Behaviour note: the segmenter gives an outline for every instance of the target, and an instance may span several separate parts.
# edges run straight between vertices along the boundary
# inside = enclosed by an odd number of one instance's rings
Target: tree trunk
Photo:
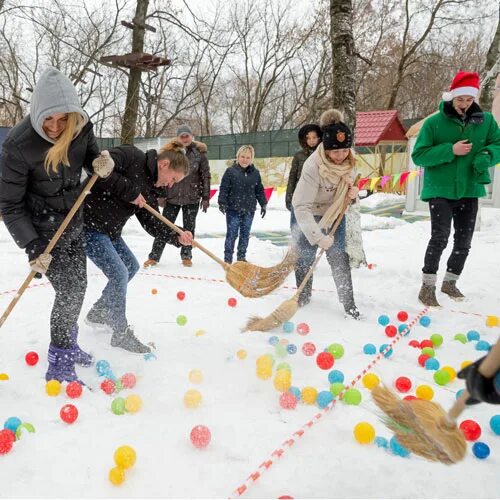
[[[122,127],[121,138],[122,144],[133,144],[134,140],[138,110],[141,75],[140,69],[131,68],[129,74],[126,103]],[[132,53],[139,53],[143,52],[144,46],[144,29],[134,24],[132,39]],[[149,0],[137,0],[135,19],[139,22],[144,23],[146,18]]]
[[[485,66],[485,73],[487,73],[496,66],[500,65],[499,58],[500,60],[500,6],[499,8],[499,23],[498,21],[496,32],[491,45],[488,51]],[[486,111],[491,110],[493,99],[493,94],[492,90],[495,85],[496,74],[500,72],[500,67],[498,71],[494,72],[482,88],[479,103],[482,109]]]

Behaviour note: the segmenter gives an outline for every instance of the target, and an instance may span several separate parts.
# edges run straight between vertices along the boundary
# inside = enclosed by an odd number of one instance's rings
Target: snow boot
[[[83,351],[78,344],[78,325],[73,325],[70,330],[71,346],[74,351],[74,359],[75,363],[81,366],[86,367],[92,366],[94,362],[94,359],[92,355]]]
[[[185,267],[192,267],[192,262],[191,258],[185,257],[183,258],[182,259],[182,265]]]
[[[459,277],[460,276],[450,272],[446,272],[442,285],[441,291],[446,294],[451,298],[456,301],[462,301],[465,297],[457,287],[456,282]]]
[[[422,284],[419,294],[418,298],[421,303],[428,307],[441,307],[437,300],[435,292],[436,292],[436,288],[434,285],[430,285]]]
[[[128,325],[124,332],[114,332],[111,339],[111,346],[115,347],[119,347],[132,353],[139,354],[145,354],[151,352],[151,348],[147,346],[140,342],[134,334],[133,329]]]
[[[96,328],[104,328],[106,329],[110,327],[109,316],[107,309],[102,308],[95,305],[90,309],[85,318],[85,323],[90,326]]]
[[[358,321],[362,319],[362,316],[360,312],[355,305],[351,305],[353,306],[344,306],[344,310],[345,312],[346,318],[350,318]]]
[[[145,261],[143,265],[144,268],[147,268],[156,266],[158,263],[159,262],[153,259],[149,259]]]
[[[49,364],[47,372],[45,376],[46,380],[57,380],[60,382],[72,382],[78,380],[78,379],[75,369],[75,355],[73,349],[63,349],[57,348],[50,343],[48,353],[48,360]]]

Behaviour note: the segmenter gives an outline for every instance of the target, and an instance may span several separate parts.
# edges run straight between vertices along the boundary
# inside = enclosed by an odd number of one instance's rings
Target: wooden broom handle
[[[68,225],[71,221],[98,178],[98,174],[93,174],[85,186],[77,199],[61,224],[44,251],[44,253],[50,254]],[[35,271],[31,271],[21,286],[3,314],[0,319],[0,328],[1,328],[31,281],[34,277],[36,273]]]
[[[181,235],[185,232],[182,230],[169,220],[148,204],[146,202],[143,207],[173,230],[180,235]],[[218,263],[225,269],[229,267],[227,263],[222,260],[205,247],[193,239],[193,246],[198,248],[207,255]]]

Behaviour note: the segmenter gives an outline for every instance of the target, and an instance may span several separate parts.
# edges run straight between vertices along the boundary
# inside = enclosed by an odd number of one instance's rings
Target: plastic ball
[[[349,405],[353,405],[356,406],[360,404],[362,399],[362,396],[360,391],[354,388],[351,388],[346,390],[342,398],[343,402]]]
[[[188,408],[194,408],[198,407],[201,403],[202,399],[202,395],[199,391],[194,389],[191,389],[187,391],[186,392],[183,399],[184,401],[184,405]]]
[[[479,459],[486,459],[490,454],[490,449],[488,445],[486,443],[482,442],[475,442],[472,447],[472,451],[475,457]]]
[[[66,423],[71,424],[75,422],[78,417],[78,410],[75,406],[71,404],[67,404],[62,407],[60,411],[60,418]]]
[[[491,346],[488,342],[483,340],[479,340],[476,344],[475,349],[478,351],[484,351],[488,352],[491,348]]]
[[[33,366],[37,364],[39,359],[39,355],[36,352],[32,351],[30,352],[29,352],[25,355],[25,359],[26,363],[30,366]]]
[[[384,326],[388,325],[390,321],[390,320],[389,316],[385,315],[380,315],[377,320],[379,324],[379,325]]]
[[[5,421],[4,425],[4,429],[6,429],[10,430],[15,434],[18,428],[22,423],[22,421],[17,417],[10,417]]]
[[[47,380],[45,387],[46,394],[52,397],[59,395],[61,391],[61,383],[57,380],[50,380],[48,382]]]
[[[305,335],[307,335],[310,331],[309,325],[306,323],[299,323],[297,326],[297,333],[304,336]]]
[[[268,341],[270,345],[275,346],[279,343],[279,338],[276,336],[271,336]]]
[[[184,291],[178,291],[176,295],[176,296],[179,301],[183,301],[185,299],[186,295]]]
[[[178,315],[180,316],[177,316],[176,321],[179,326],[183,326],[186,325],[187,321],[187,320],[186,316],[182,315]]]
[[[428,385],[423,384],[418,386],[417,387],[415,392],[417,397],[421,399],[429,401],[433,399],[434,395],[434,392],[432,388]]]
[[[363,353],[369,355],[377,354],[376,353],[376,346],[373,344],[365,344],[363,347]]]
[[[410,346],[416,348],[420,348],[420,342],[416,340],[412,340],[407,344]]]
[[[152,288],[151,290],[151,294],[154,295],[155,295],[159,292],[158,291],[156,288]]]
[[[196,448],[201,449],[207,447],[211,440],[211,434],[209,429],[205,426],[201,425],[196,425],[191,431],[190,435],[190,439],[192,443]]]
[[[391,450],[394,454],[402,457],[406,457],[410,455],[410,452],[403,446],[399,443],[395,435],[390,440],[389,445]]]
[[[276,372],[274,379],[274,386],[277,391],[282,392],[287,392],[291,385],[291,374],[288,370],[282,369]]]
[[[399,392],[404,393],[409,392],[412,386],[412,382],[411,381],[408,377],[402,376],[396,379],[394,384],[396,388]]]
[[[297,351],[297,346],[294,344],[290,344],[286,346],[286,347],[288,354],[292,354],[292,355],[296,353]]]
[[[123,415],[125,412],[125,399],[121,397],[114,398],[111,404],[111,408],[112,412],[116,415]]]
[[[333,343],[328,346],[326,350],[328,352],[333,356],[335,360],[341,359],[343,357],[344,353],[344,348],[341,344],[335,343]]]
[[[258,366],[256,370],[257,377],[262,380],[266,380],[272,377],[272,368],[269,366]]]
[[[467,338],[463,333],[459,333],[454,336],[454,340],[456,340],[462,343],[463,344],[467,343]]]
[[[116,387],[115,382],[109,379],[105,379],[101,384],[100,386],[103,392],[104,392],[109,395],[113,394],[115,391]]]
[[[375,445],[376,443],[377,447],[387,449],[389,445],[389,443],[387,439],[381,436],[377,436],[375,439]]]
[[[362,379],[362,383],[364,387],[370,390],[379,385],[380,381],[379,377],[376,374],[372,373],[368,373],[364,375]]]
[[[499,414],[492,416],[489,422],[490,427],[491,429],[495,434],[500,436],[500,414]]]
[[[466,440],[471,441],[476,441],[481,435],[481,428],[478,423],[473,420],[468,419],[461,422],[459,426],[460,429],[463,433]]]
[[[375,438],[375,429],[370,423],[366,422],[361,422],[355,425],[353,432],[354,437],[359,444],[369,444],[373,442]]]
[[[276,368],[277,371],[281,370],[285,370],[291,373],[291,368],[289,364],[285,362],[282,362],[278,364]]]
[[[316,389],[312,387],[304,387],[301,393],[301,398],[304,403],[307,404],[311,405],[315,403],[317,398],[318,393]]]
[[[120,392],[123,388],[121,380],[117,379],[119,380],[115,380],[115,392]]]
[[[123,468],[119,467],[115,467],[111,469],[110,470],[108,476],[109,481],[114,485],[116,486],[120,485],[124,482],[126,478],[125,475],[125,471]]]
[[[328,380],[330,384],[332,384],[336,382],[338,382],[342,383],[344,380],[344,375],[341,371],[337,370],[333,370],[329,372],[328,376]]]
[[[397,315],[397,319],[402,322],[408,321],[407,320],[409,316],[407,312],[405,311],[399,311]]]
[[[411,395],[407,395],[403,397],[404,402],[405,401],[409,401],[415,400],[419,399],[415,396]]]
[[[236,307],[237,303],[237,299],[233,297],[232,297],[228,299],[227,303],[229,307]]]
[[[280,344],[279,344],[275,346],[275,354],[277,357],[282,358],[286,357],[288,353],[286,348],[284,345]]]
[[[466,335],[469,342],[470,341],[476,341],[480,340],[480,333],[475,330],[469,330]]]
[[[316,347],[313,343],[307,342],[303,344],[302,349],[303,354],[307,356],[312,356],[316,351]]]
[[[323,409],[329,405],[333,400],[333,396],[331,392],[329,391],[320,391],[317,396],[317,403],[319,407],[319,408]]]
[[[247,355],[247,354],[246,350],[242,349],[241,349],[236,352],[236,357],[237,355],[238,359],[242,360],[246,359]]]
[[[434,347],[438,347],[442,345],[443,341],[443,339],[442,335],[438,334],[435,333],[430,336],[430,339]]]
[[[330,385],[330,391],[334,397],[336,397],[345,390],[345,388],[344,384],[339,382],[336,382]]]
[[[274,364],[274,359],[272,355],[268,354],[266,354],[259,356],[256,360],[256,364],[258,367],[261,366],[267,366],[271,368]]]
[[[81,384],[76,381],[74,381],[69,383],[66,387],[66,392],[67,396],[73,399],[79,398],[83,392],[83,388]]]
[[[316,359],[316,363],[318,367],[324,370],[327,370],[331,368],[334,364],[334,356],[329,352],[322,352],[317,355]]]
[[[421,349],[428,348],[433,348],[434,346],[431,340],[429,339],[425,339],[420,342],[420,347]]]
[[[124,445],[117,448],[114,454],[114,458],[115,464],[119,467],[123,469],[128,469],[132,467],[136,461],[136,453],[134,449],[128,445]]]
[[[421,350],[422,354],[425,354],[432,358],[435,356],[435,352],[433,348],[429,347],[425,347]]]
[[[287,392],[283,392],[280,396],[279,401],[281,408],[286,409],[295,409],[297,405],[297,399],[293,393],[288,391]]]
[[[462,395],[464,391],[464,389],[460,389],[460,391],[459,389],[455,395],[456,400],[458,400]]]
[[[430,317],[426,316],[422,316],[419,321],[420,325],[424,327],[428,327],[431,323],[431,321]]]
[[[472,361],[468,360],[466,360],[462,362],[460,366],[461,368],[462,369],[463,369],[472,364]]]
[[[5,381],[9,380],[9,375],[5,373],[0,373],[0,381]]]
[[[136,384],[137,380],[136,376],[132,373],[125,373],[120,379],[123,388],[130,389],[132,389]]]
[[[435,382],[439,385],[443,386],[447,384],[450,380],[450,376],[449,372],[443,369],[441,369],[434,372],[433,378]]]
[[[279,343],[284,346],[286,347],[289,343],[289,340],[285,338],[281,338],[283,339],[280,339]]]
[[[488,315],[486,319],[486,323],[485,323],[487,327],[495,327],[500,326],[500,318],[497,316],[492,315]]]
[[[456,377],[456,372],[452,367],[448,366],[444,366],[440,369],[446,371],[450,376],[450,381],[453,381]]]
[[[200,370],[194,369],[189,372],[188,377],[190,382],[194,384],[200,384],[203,380],[203,374]]]
[[[438,360],[435,358],[430,358],[428,359],[427,359],[424,366],[426,370],[430,370],[434,371],[439,369],[440,368],[440,364]]]
[[[430,359],[430,356],[426,354],[420,354],[418,358],[418,362],[420,366],[424,367],[428,359]]]
[[[202,329],[200,329],[195,332],[195,336],[199,337],[205,335],[206,332]]]
[[[404,330],[407,330],[408,326],[406,323],[401,323],[398,327],[398,333],[402,334],[405,336],[407,336],[410,332],[410,330],[406,331]]]
[[[130,413],[135,413],[139,411],[141,409],[142,405],[142,399],[137,395],[132,394],[132,395],[127,396],[125,400],[125,410]]]
[[[0,455],[6,454],[10,452],[16,439],[14,432],[9,429],[2,429],[0,432]]]
[[[301,392],[299,388],[293,386],[289,388],[288,392],[289,392],[294,395],[298,402],[301,398]]]
[[[292,333],[294,330],[295,326],[293,322],[287,321],[283,324],[282,328],[285,333]]]
[[[389,357],[393,354],[393,350],[394,349],[390,348],[384,353],[384,357],[388,358]],[[389,344],[382,344],[379,349],[379,353],[382,353],[385,349],[389,347]]]
[[[111,371],[111,368],[109,362],[105,360],[98,360],[96,364],[96,369],[97,373],[101,376],[105,376],[107,373]]]
[[[385,332],[386,336],[390,337],[390,338],[394,337],[397,333],[397,328],[393,325],[389,325],[385,327]]]

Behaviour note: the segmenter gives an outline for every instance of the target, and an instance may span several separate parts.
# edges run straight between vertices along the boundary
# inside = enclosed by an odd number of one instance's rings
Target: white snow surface
[[[388,224],[389,219],[363,215],[364,239],[367,258],[372,267],[353,270],[356,301],[366,320],[359,322],[345,320],[326,261],[321,261],[315,276],[312,303],[298,311],[292,321],[310,325],[310,335],[286,334],[279,329],[269,333],[240,333],[249,315],[266,316],[293,294],[294,276],[287,278],[286,286],[261,299],[243,298],[225,282],[222,267],[195,249],[192,268],[183,268],[177,248],[167,247],[160,265],[149,272],[142,269],[128,286],[128,318],[140,339],[155,342],[157,359],[148,361],[109,346],[110,334],[90,329],[82,319],[105,285],[103,274],[89,262],[87,292],[80,320],[80,344],[100,359],[108,359],[116,376],[132,371],[138,378],[137,386],[118,395],[139,394],[144,404],[140,412],[118,416],[111,412],[112,396],[103,394],[95,367],[78,369],[79,376],[90,386],[79,399],[71,400],[64,394],[49,398],[45,392],[46,353],[49,340],[49,317],[54,293],[45,279],[32,283],[0,331],[0,373],[8,373],[10,380],[0,382],[0,423],[13,415],[36,426],[35,434],[24,432],[10,453],[0,456],[0,497],[89,498],[229,497],[258,468],[262,476],[243,495],[248,498],[277,498],[283,494],[298,498],[496,498],[500,491],[500,439],[489,427],[489,420],[500,408],[483,404],[467,408],[459,420],[472,419],[481,424],[481,438],[492,450],[486,461],[473,457],[470,442],[465,460],[452,466],[429,462],[415,455],[403,459],[373,444],[361,446],[353,439],[353,426],[366,420],[375,427],[377,436],[391,437],[361,380],[356,385],[364,397],[360,406],[348,406],[339,401],[266,471],[258,466],[319,411],[315,407],[300,403],[294,411],[281,409],[272,379],[262,381],[256,377],[255,361],[258,356],[275,351],[267,341],[272,334],[297,345],[298,353],[275,361],[291,364],[293,386],[329,390],[328,372],[316,367],[315,356],[307,357],[300,350],[304,342],[314,342],[319,353],[334,341],[343,345],[346,353],[332,367],[343,372],[348,383],[361,373],[374,358],[363,354],[363,344],[370,342],[378,347],[389,340],[376,318],[386,313],[397,326],[396,312],[406,310],[411,320],[423,309],[417,300],[424,251],[430,234],[430,222]],[[444,337],[443,345],[436,350],[437,360],[458,370],[462,361],[476,359],[484,354],[475,350],[476,341],[463,344],[453,340],[455,333],[478,330],[482,339],[494,344],[500,330],[485,327],[485,315],[500,315],[499,282],[500,210],[482,209],[482,232],[476,233],[460,286],[469,299],[456,304],[439,293],[442,309],[430,312],[431,327],[414,326],[409,335],[397,342],[389,359],[381,359],[372,369],[389,387],[398,376],[410,377],[414,387],[426,383],[435,390],[435,401],[450,409],[463,382],[456,379],[443,387],[434,384],[432,373],[417,365],[418,350],[407,345],[410,339],[422,340],[437,332]],[[0,310],[4,311],[28,273],[27,259],[1,224],[0,231]],[[117,488],[107,480],[115,449],[127,443],[137,451],[137,463],[126,472],[126,482]],[[274,194],[266,218],[256,217],[253,230],[282,231],[289,227],[289,214],[284,208],[284,197]],[[285,249],[252,236],[247,257],[250,262],[267,267],[280,261]],[[133,218],[127,225],[123,236],[141,263],[147,258],[152,240]],[[207,214],[199,213],[197,229],[199,234],[223,232],[225,227],[224,217],[213,204]],[[188,435],[196,424],[208,425],[213,439],[205,450],[194,449]],[[59,419],[59,409],[68,402],[77,405],[80,418],[71,426]],[[185,391],[196,387],[204,399],[199,409],[186,409],[182,401]],[[223,253],[224,238],[204,238],[200,242],[220,257]],[[191,369],[200,369],[205,377],[200,385],[191,384],[187,376]],[[26,365],[23,357],[29,351],[39,352],[40,362],[32,368]],[[178,314],[187,316],[186,326],[176,324]],[[238,299],[237,307],[231,308],[226,302],[231,296]],[[249,354],[242,361],[235,354],[242,348]],[[183,302],[175,297],[180,289],[187,294]],[[442,277],[449,247],[442,258]]]

